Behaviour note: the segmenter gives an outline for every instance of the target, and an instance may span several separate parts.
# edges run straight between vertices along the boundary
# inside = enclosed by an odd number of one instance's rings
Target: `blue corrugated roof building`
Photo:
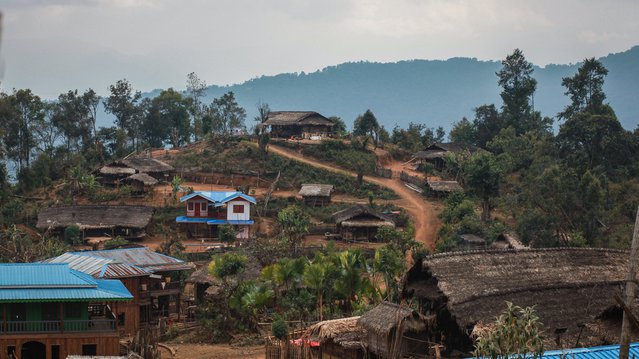
[[[67,263],[2,263],[0,267],[0,303],[69,301],[113,301],[130,300],[134,297],[119,280],[113,280],[95,279],[88,275],[79,271],[71,269]]]
[[[544,352],[540,359],[617,359],[619,356],[620,345],[616,344],[615,345],[599,346],[595,347],[554,350]],[[639,358],[639,343],[631,343],[630,345],[629,358]],[[531,355],[526,355],[525,358],[531,358]]]

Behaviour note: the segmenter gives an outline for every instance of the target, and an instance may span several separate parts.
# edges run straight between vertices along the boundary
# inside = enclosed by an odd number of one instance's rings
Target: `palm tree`
[[[331,270],[332,264],[329,262],[325,263],[317,262],[313,263],[311,262],[304,268],[303,279],[305,284],[310,288],[315,290],[318,304],[319,321],[323,321],[323,296],[326,285],[328,279],[328,275]]]

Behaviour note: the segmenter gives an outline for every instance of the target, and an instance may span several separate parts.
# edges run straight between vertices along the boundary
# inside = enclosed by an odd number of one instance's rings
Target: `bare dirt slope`
[[[365,181],[389,188],[395,192],[401,199],[394,201],[395,204],[403,208],[407,211],[414,223],[416,232],[416,240],[422,243],[428,248],[432,250],[435,248],[436,233],[440,225],[436,213],[436,205],[425,200],[422,195],[406,187],[403,182],[399,179],[399,173],[402,169],[402,164],[391,159],[385,158],[386,163],[385,165],[393,169],[393,178],[390,179],[367,176],[363,177]],[[356,177],[355,173],[311,158],[305,157],[300,153],[271,144],[268,149],[273,153],[320,168],[330,171]]]

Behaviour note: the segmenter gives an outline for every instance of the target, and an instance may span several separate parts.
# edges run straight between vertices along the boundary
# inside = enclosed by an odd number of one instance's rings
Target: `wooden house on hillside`
[[[365,341],[368,351],[377,358],[426,358],[429,350],[425,335],[429,325],[427,318],[410,308],[387,302],[383,302],[371,310],[363,314],[357,321],[357,325],[365,329],[367,333]]]
[[[162,161],[152,158],[130,158],[116,161],[102,167],[95,171],[95,175],[99,177],[104,186],[118,186],[126,179],[136,174],[145,174],[156,179],[158,181],[168,181],[170,173],[174,168],[170,165]]]
[[[621,293],[626,276],[629,254],[625,251],[584,248],[557,248],[553,249],[496,250],[444,253],[426,257],[422,263],[409,271],[405,288],[405,295],[419,301],[422,314],[436,315],[437,327],[431,335],[444,341],[446,347],[471,351],[473,346],[471,334],[475,328],[491,324],[504,309],[507,301],[522,307],[535,306],[536,312],[544,326],[548,340],[547,349],[561,346],[560,340],[575,346],[579,338],[581,344],[597,345],[611,338],[600,328],[614,328],[614,337],[620,332],[621,312],[614,299],[614,293]]]
[[[237,230],[237,239],[246,239],[250,238],[250,229],[254,222],[250,216],[251,206],[256,204],[256,199],[239,191],[197,191],[180,198],[180,202],[185,203],[186,207],[186,216],[177,216],[176,221],[187,233],[189,237],[206,238],[218,238],[218,226],[223,225],[233,225]]]
[[[120,350],[117,318],[114,313],[121,304],[132,299],[132,295],[119,280],[97,279],[71,268],[66,264],[22,263],[20,264],[0,264],[0,358],[45,359],[62,359],[72,355],[99,356],[112,356],[119,355]]]
[[[50,230],[61,235],[68,226],[77,225],[80,229],[83,242],[93,239],[108,239],[120,236],[126,239],[139,239],[146,236],[146,229],[151,222],[154,211],[154,207],[142,206],[102,205],[78,205],[74,206],[59,206],[40,209],[36,228],[43,230]]]
[[[302,184],[300,190],[298,194],[303,198],[305,204],[311,206],[323,206],[329,204],[331,201],[331,196],[333,192],[333,185],[325,184]]]
[[[47,263],[65,263],[71,268],[87,274],[96,279],[115,279],[121,281],[133,297],[132,301],[119,305],[114,313],[118,319],[121,331],[128,335],[134,335],[140,328],[152,323],[156,323],[159,318],[181,313],[182,285],[180,272],[192,269],[192,265],[181,260],[142,247],[95,251],[70,252],[46,260]]]
[[[360,205],[354,206],[337,212],[332,215],[333,219],[336,224],[337,229],[343,239],[357,241],[369,241],[374,240],[379,228],[385,226],[395,227],[395,223],[392,219],[368,206]]]
[[[334,123],[327,118],[316,112],[304,111],[278,111],[276,112],[269,112],[267,120],[261,125],[270,127],[270,132],[273,137],[288,138],[292,137],[305,138],[303,139],[318,137],[323,138],[328,136],[333,132]]]
[[[473,153],[479,151],[485,151],[480,148],[471,144],[453,143],[437,143],[430,146],[425,149],[414,154],[413,158],[423,162],[429,162],[433,164],[437,170],[442,171],[445,165],[445,156],[450,153],[458,154],[467,152],[468,153]]]
[[[456,181],[441,181],[427,180],[426,183],[428,196],[439,198],[447,197],[449,194],[457,192],[462,192],[464,191],[460,184]]]
[[[137,173],[123,179],[123,182],[131,186],[133,194],[142,194],[150,192],[152,193],[152,187],[159,183],[157,179],[145,173]]]

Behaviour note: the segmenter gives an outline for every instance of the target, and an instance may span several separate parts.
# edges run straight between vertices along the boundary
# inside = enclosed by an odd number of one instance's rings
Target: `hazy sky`
[[[184,88],[187,74],[194,71],[209,84],[239,83],[254,77],[285,72],[308,72],[344,62],[364,60],[386,62],[409,59],[445,59],[458,56],[498,60],[519,46],[528,59],[536,64],[577,62],[588,57],[623,51],[639,43],[639,1],[635,0],[477,0],[471,1],[441,0],[155,0],[0,0],[0,9],[3,13],[3,26],[0,60],[1,89],[28,88],[47,99],[67,90],[92,88],[104,95],[109,85],[122,78],[130,80],[135,88],[143,91],[166,87]]]

